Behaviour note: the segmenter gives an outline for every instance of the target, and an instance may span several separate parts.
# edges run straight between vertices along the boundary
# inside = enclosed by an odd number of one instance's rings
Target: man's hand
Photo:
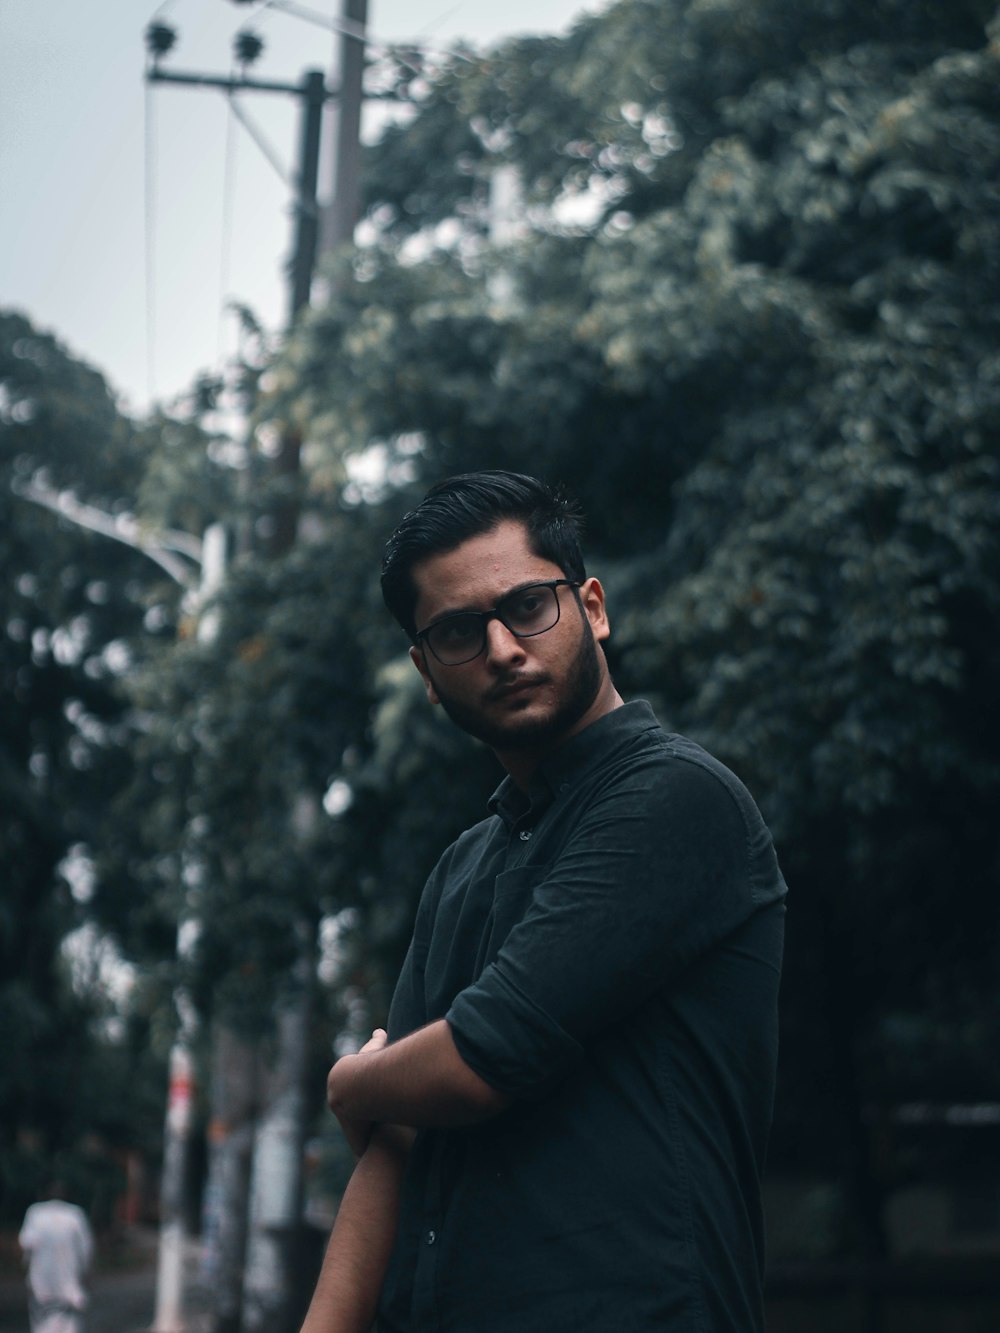
[[[360,1158],[368,1146],[372,1133],[373,1121],[354,1119],[338,1111],[333,1102],[331,1083],[333,1076],[333,1067],[328,1076],[328,1100],[355,1157]],[[338,1062],[355,1060],[366,1054],[382,1050],[387,1043],[387,1032],[383,1029],[376,1029],[367,1043],[354,1055],[343,1055]]]
[[[384,1031],[378,1029],[360,1053],[342,1057],[331,1069],[327,1083],[328,1102],[356,1153],[365,1150],[372,1124],[393,1123],[415,1128],[472,1125],[502,1112],[511,1099],[481,1079],[462,1059],[455,1046],[447,1021],[442,1018],[388,1045]]]

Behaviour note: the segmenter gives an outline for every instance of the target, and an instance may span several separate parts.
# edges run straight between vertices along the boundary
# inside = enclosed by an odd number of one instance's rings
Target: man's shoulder
[[[668,729],[657,718],[649,704],[643,700],[634,700],[600,720],[580,736],[575,749],[557,756],[552,768],[558,777],[585,780],[591,777],[598,786],[621,779],[630,773],[641,770],[653,779],[683,776],[688,765],[702,768],[725,781],[736,780],[729,770],[699,744],[686,736]]]
[[[700,826],[728,827],[751,840],[767,834],[765,822],[746,784],[725,763],[692,738],[661,726],[646,704],[646,726],[620,729],[617,745],[607,745],[599,763],[582,766],[565,790],[573,790],[582,807],[589,808],[596,803],[608,809],[618,804],[633,817],[644,817],[647,823],[665,820],[673,824],[695,818]]]
[[[452,884],[458,879],[465,879],[464,870],[482,857],[489,843],[501,835],[502,821],[498,815],[490,814],[459,834],[444,851],[439,858],[426,883],[422,898],[423,905],[436,903]]]
[[[635,714],[628,729],[623,729],[620,746],[609,748],[606,765],[609,775],[619,775],[634,769],[640,769],[668,784],[696,780],[701,773],[733,795],[750,795],[741,778],[720,759],[689,736],[670,730],[658,721],[650,706],[643,701],[635,701],[629,708],[641,705],[643,711]]]
[[[30,1205],[26,1211],[19,1235],[21,1244],[26,1245],[33,1241],[66,1234],[74,1231],[84,1233],[90,1231],[85,1212],[78,1206],[62,1200],[45,1200]]]
[[[469,856],[478,854],[484,846],[497,836],[502,826],[502,821],[498,814],[489,813],[459,834],[446,849],[439,860],[438,867],[446,870],[456,861],[460,861]]]
[[[25,1214],[24,1224],[48,1221],[73,1223],[87,1225],[86,1214],[80,1206],[64,1200],[50,1199],[31,1204]]]

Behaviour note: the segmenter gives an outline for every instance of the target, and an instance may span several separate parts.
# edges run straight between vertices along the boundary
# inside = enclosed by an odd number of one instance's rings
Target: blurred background
[[[449,839],[478,817],[499,776],[494,758],[430,711],[377,589],[381,544],[400,516],[443,474],[508,467],[566,483],[587,511],[589,566],[608,588],[615,681],[719,756],[749,784],[771,826],[790,888],[780,1076],[767,1184],[769,1327],[776,1333],[980,1333],[1000,1327],[1000,832],[1000,13],[990,0],[635,0],[492,17],[415,5],[379,28],[383,0],[248,3],[193,7],[177,2],[79,36],[113,54],[51,132],[22,108],[58,98],[45,51],[64,51],[56,3],[4,9],[5,124],[0,368],[0,1292],[17,1283],[16,1228],[55,1172],[90,1213],[106,1266],[138,1291],[137,1326],[230,1333],[295,1329],[350,1164],[323,1104],[325,1069],[383,1019],[424,877]],[[104,128],[89,135],[108,156],[77,216],[59,161],[96,100]],[[125,68],[130,111],[106,94]],[[9,1293],[0,1327],[26,1326]],[[73,241],[48,239],[60,208]],[[111,185],[133,200],[127,226]]]

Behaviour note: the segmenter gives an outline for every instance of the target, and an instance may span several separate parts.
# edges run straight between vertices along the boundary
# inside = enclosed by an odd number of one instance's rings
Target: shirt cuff
[[[464,1062],[495,1089],[517,1098],[537,1098],[549,1092],[584,1055],[584,1048],[493,965],[485,971],[479,981],[458,994],[446,1016],[457,1049]]]

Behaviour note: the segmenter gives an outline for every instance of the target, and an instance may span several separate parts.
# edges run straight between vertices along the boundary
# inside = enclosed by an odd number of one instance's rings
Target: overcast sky
[[[271,329],[281,328],[287,306],[284,273],[292,238],[289,188],[216,91],[145,84],[145,28],[154,17],[178,29],[179,39],[164,68],[226,75],[231,71],[232,35],[249,25],[265,40],[265,53],[252,71],[256,78],[298,82],[306,68],[331,68],[336,39],[321,26],[266,6],[221,0],[115,0],[0,0],[0,307],[19,309],[105,373],[126,408],[142,413],[153,400],[168,402],[187,388],[199,370],[217,368],[235,348],[235,320],[220,313],[230,298],[248,304]],[[563,31],[582,10],[603,7],[599,0],[369,0],[369,32],[376,40],[414,40],[438,48],[462,37],[482,47],[514,33]],[[241,104],[291,174],[297,149],[297,99],[278,95],[243,94]],[[342,0],[303,0],[300,8],[327,20],[340,16]]]

